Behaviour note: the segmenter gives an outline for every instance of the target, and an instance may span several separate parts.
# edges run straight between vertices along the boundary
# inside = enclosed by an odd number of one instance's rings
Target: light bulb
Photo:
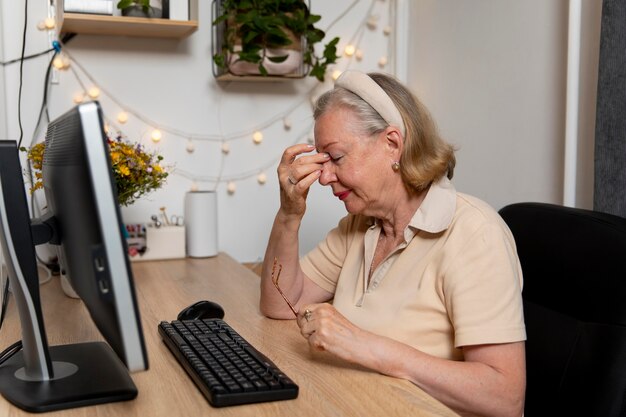
[[[100,89],[97,87],[93,87],[89,89],[87,93],[91,99],[96,99],[99,97],[100,93]]]
[[[263,173],[258,174],[257,179],[258,183],[262,185],[266,183],[267,182],[267,178],[266,174],[262,172]]]
[[[227,190],[230,195],[234,194],[236,190],[236,184],[234,182],[230,181],[227,186]]]
[[[363,51],[360,49],[358,49],[355,53],[355,58],[358,60],[356,61],[361,61],[363,57]]]
[[[62,70],[64,68],[64,64],[63,60],[61,56],[57,55],[53,60],[52,64],[54,68],[58,70]]]
[[[288,118],[284,118],[283,121],[283,126],[285,130],[290,130],[292,126],[291,122]]]
[[[42,20],[37,23],[37,29],[41,31],[46,29],[45,22],[46,21]]]
[[[127,113],[122,111],[118,114],[117,119],[119,123],[124,124],[128,121],[128,115]]]
[[[82,103],[84,99],[84,93],[80,92],[81,93],[76,93],[73,97],[73,102],[76,104]]]
[[[195,181],[191,183],[190,191],[194,192],[197,191],[198,191],[198,186],[196,182]]]
[[[382,56],[379,60],[378,63],[379,67],[384,68],[387,64],[388,61],[386,56]]]
[[[377,24],[378,18],[379,17],[375,15],[371,15],[368,19],[366,23],[367,27],[372,30],[374,30],[377,28],[378,22]]]
[[[225,142],[222,145],[221,149],[223,154],[228,154],[230,152],[230,148],[229,143]]]
[[[56,23],[54,18],[50,17],[49,17],[45,19],[44,20],[44,25],[46,29],[51,29],[55,28]]]
[[[193,153],[195,149],[195,145],[192,140],[189,140],[186,146],[186,151],[189,153]]]
[[[64,55],[62,55],[61,58],[63,64],[63,68],[61,68],[65,70],[68,69],[70,66],[70,60],[68,56]]]
[[[253,135],[253,140],[255,144],[259,144],[261,143],[263,139],[263,134],[259,131],[255,131]]]
[[[342,71],[338,70],[334,70],[332,73],[332,79],[336,81],[342,73]]]
[[[154,129],[151,134],[151,138],[153,142],[157,143],[158,142],[162,139],[162,134],[160,130],[156,129]]]
[[[390,34],[392,31],[392,27],[390,26],[385,26],[383,30],[383,34],[386,36],[390,35]]]
[[[349,44],[347,45],[346,45],[344,49],[344,53],[346,56],[350,56],[354,55],[356,49],[354,45]]]

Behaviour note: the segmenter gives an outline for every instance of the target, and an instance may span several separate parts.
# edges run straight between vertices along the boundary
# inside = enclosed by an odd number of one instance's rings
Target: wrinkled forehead
[[[327,152],[330,150],[340,149],[346,151],[355,147],[372,143],[369,136],[364,130],[360,128],[362,124],[354,112],[349,109],[339,111],[330,112],[318,118],[315,124],[314,131],[314,142],[317,152]]]

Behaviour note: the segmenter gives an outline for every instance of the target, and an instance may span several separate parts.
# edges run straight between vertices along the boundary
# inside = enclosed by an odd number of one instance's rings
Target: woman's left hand
[[[326,351],[348,361],[357,363],[361,362],[363,353],[365,353],[360,351],[367,345],[360,341],[365,332],[347,319],[331,305],[327,303],[321,304],[312,304],[302,308],[298,314],[297,322],[300,328],[302,334],[308,341],[310,346],[319,351]]]

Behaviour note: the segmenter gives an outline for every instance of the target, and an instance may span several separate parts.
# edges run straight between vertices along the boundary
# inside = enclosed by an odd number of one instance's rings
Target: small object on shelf
[[[166,19],[182,21],[186,21],[190,20],[190,5],[188,0],[162,0],[163,8],[163,18]]]
[[[133,17],[159,18],[163,17],[162,16],[162,10],[159,8],[151,7],[145,12],[141,6],[131,6],[122,10],[122,16]]]
[[[117,8],[120,9],[123,16],[131,17],[162,18],[162,13],[161,4],[161,0],[120,0],[117,4]]]
[[[63,6],[65,12],[70,13],[82,13],[91,14],[112,15],[113,9],[113,0],[65,0]]]

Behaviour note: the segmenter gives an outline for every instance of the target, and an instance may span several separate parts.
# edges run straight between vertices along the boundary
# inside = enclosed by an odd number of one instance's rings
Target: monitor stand
[[[20,321],[23,349],[0,365],[0,392],[8,401],[25,410],[33,412],[43,412],[132,399],[137,396],[137,390],[124,364],[106,343],[100,342],[53,346],[48,346],[40,300],[39,285],[34,246],[49,240],[55,233],[45,233],[46,225],[32,224],[29,216],[16,141],[0,141],[0,244]]]
[[[17,353],[0,366],[0,392],[9,401],[18,407],[30,412],[44,412],[133,399],[137,396],[137,390],[126,368],[110,347],[105,342],[91,342],[78,344],[51,346],[49,350],[55,375],[52,379],[44,381],[31,379],[25,373],[23,351]]]

